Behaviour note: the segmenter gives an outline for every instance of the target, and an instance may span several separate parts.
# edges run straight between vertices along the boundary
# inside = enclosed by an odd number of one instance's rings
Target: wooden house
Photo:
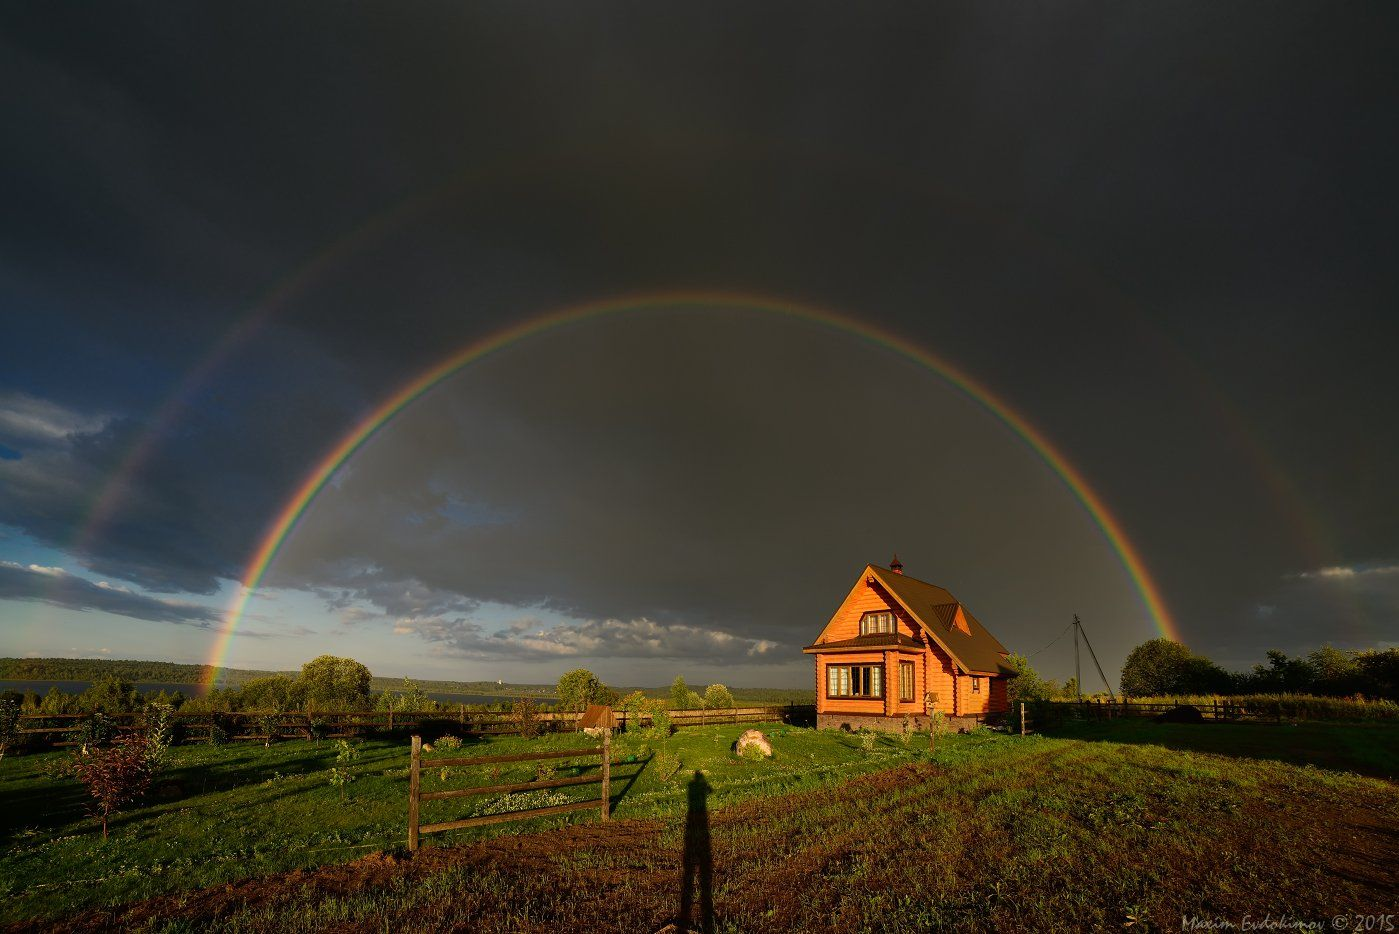
[[[814,643],[803,650],[814,657],[817,719],[819,727],[898,729],[907,716],[922,730],[933,708],[941,710],[953,728],[998,719],[1007,709],[1007,682],[1016,673],[1006,662],[1008,652],[948,590],[904,575],[896,554],[889,568],[868,564]]]

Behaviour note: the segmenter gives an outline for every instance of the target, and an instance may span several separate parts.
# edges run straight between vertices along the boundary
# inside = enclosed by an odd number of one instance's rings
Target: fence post
[[[601,820],[607,822],[610,818],[610,781],[611,729],[603,729],[601,800]]]
[[[1020,702],[1020,734],[1022,738],[1026,735],[1025,714],[1025,702]]]
[[[420,766],[421,760],[421,736],[414,734],[412,738],[410,769],[408,846],[410,852],[416,852],[419,845]]]
[[[465,723],[465,714],[464,703],[459,705],[459,724],[464,725]]]
[[[390,706],[388,707],[387,728],[390,733],[393,729],[394,722],[393,713],[393,708],[390,701]]]

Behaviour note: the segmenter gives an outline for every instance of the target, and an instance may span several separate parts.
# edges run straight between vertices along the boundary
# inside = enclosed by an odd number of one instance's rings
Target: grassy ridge
[[[203,683],[212,670],[210,666],[156,661],[103,659],[39,658],[7,658],[0,658],[0,680],[21,680],[97,681],[104,677],[114,677],[131,682],[186,684]],[[277,672],[239,669],[220,669],[220,686],[236,685],[252,678],[270,675]]]
[[[20,680],[97,681],[104,677],[114,677],[133,683],[203,684],[211,670],[209,666],[153,661],[97,659],[39,658],[0,658],[0,680]],[[424,692],[472,694],[504,697],[522,694],[551,699],[555,693],[555,684],[498,683],[494,681],[411,680]],[[814,704],[814,691],[800,689],[730,687],[736,701],[742,704],[759,705]],[[219,687],[235,687],[251,679],[278,674],[296,676],[296,671],[277,672],[245,669],[220,669]],[[402,690],[403,676],[375,676],[370,684],[373,691]],[[639,689],[648,697],[669,698],[669,687],[615,688],[620,696]]]

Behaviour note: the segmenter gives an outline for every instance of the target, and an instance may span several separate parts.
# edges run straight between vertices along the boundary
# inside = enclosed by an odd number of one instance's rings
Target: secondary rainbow
[[[275,556],[317,494],[345,462],[401,411],[464,367],[508,346],[555,328],[595,318],[628,313],[640,314],[677,309],[736,309],[794,318],[848,333],[929,368],[1003,422],[1055,472],[1097,524],[1139,592],[1152,621],[1163,636],[1180,642],[1177,627],[1156,585],[1120,523],[1083,475],[1036,429],[992,391],[941,357],[887,330],[823,308],[775,298],[720,292],[678,292],[642,294],[587,303],[552,311],[470,343],[406,383],[367,414],[308,473],[267,528],[246,567],[239,592],[230,607],[209,657],[207,683],[213,685],[245,610]]]

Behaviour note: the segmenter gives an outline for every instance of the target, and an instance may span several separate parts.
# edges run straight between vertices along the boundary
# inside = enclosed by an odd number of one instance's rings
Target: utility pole
[[[1079,644],[1079,633],[1081,625],[1078,615],[1076,613],[1073,618],[1074,634],[1075,687],[1078,701],[1082,702],[1082,692],[1081,687],[1082,683],[1080,669]]]
[[[1115,702],[1115,695],[1107,678],[1097,658],[1096,653],[1084,632],[1082,637],[1089,651],[1094,664],[1110,696],[1111,700]],[[1075,676],[1078,681],[1079,699],[1082,700],[1081,689],[1081,679],[1079,675],[1079,662],[1078,641],[1082,626],[1081,621],[1076,613],[1074,619],[1075,641]]]

